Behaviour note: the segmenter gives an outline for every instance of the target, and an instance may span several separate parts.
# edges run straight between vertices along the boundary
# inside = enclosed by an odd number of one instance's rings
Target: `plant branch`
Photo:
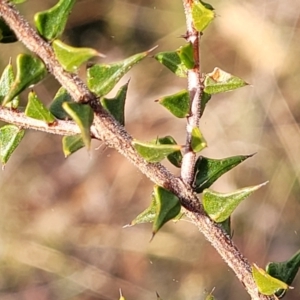
[[[187,209],[187,214],[207,239],[216,249],[224,260],[233,270],[253,300],[274,300],[274,296],[264,296],[259,294],[251,273],[251,268],[249,263],[238,250],[229,236],[215,223],[206,215],[201,204],[196,196],[188,185],[180,179],[171,174],[165,167],[158,163],[149,163],[139,156],[132,145],[132,138],[122,126],[108,113],[102,108],[97,99],[87,88],[78,76],[66,73],[60,66],[56,60],[50,44],[44,41],[28,23],[15,9],[13,5],[4,0],[0,0],[0,14],[17,36],[28,48],[39,56],[45,63],[49,70],[66,89],[74,99],[75,101],[88,102],[94,111],[95,115],[94,119],[95,137],[101,139],[107,146],[115,148],[156,184],[161,186],[169,190],[178,196],[183,206]]]
[[[192,45],[193,52],[194,66],[193,68],[188,70],[188,88],[190,100],[190,112],[187,118],[187,125],[186,129],[187,133],[186,137],[185,152],[183,156],[181,171],[181,177],[183,181],[190,185],[192,184],[194,176],[194,167],[196,160],[196,154],[193,150],[191,145],[192,139],[192,129],[199,126],[201,97],[202,96],[204,87],[201,83],[202,82],[201,75],[200,52],[200,33],[195,29],[193,25],[192,14],[192,0],[183,0],[183,4],[186,18],[186,23],[187,31],[185,35],[185,39]]]

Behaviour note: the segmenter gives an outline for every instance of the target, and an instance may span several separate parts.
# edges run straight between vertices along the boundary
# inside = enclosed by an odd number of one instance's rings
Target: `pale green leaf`
[[[85,146],[84,142],[80,133],[76,135],[70,136],[64,136],[62,140],[63,150],[65,157],[67,157],[69,156],[78,150]]]
[[[203,3],[194,1],[192,5],[192,15],[194,26],[195,27],[197,31],[202,32],[206,29],[208,25],[212,22],[215,17],[215,14],[213,10],[208,8],[208,6],[207,5],[203,5]]]
[[[191,137],[191,146],[194,152],[196,153],[202,151],[207,145],[206,141],[203,136],[199,128],[198,127],[194,127],[192,130]]]

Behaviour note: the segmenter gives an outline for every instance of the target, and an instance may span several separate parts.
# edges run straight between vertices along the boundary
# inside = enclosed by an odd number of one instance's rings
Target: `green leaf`
[[[213,94],[231,91],[244,86],[249,85],[245,81],[222,70],[218,68],[215,68],[212,72],[205,75],[204,85],[205,87],[204,91],[209,94]]]
[[[179,77],[183,77],[183,78],[187,77],[187,73],[188,69],[185,65],[181,60],[179,55],[178,55],[177,51],[171,51],[167,52],[161,52],[155,55],[154,58],[169,69]]]
[[[84,144],[89,150],[90,146],[91,140],[90,128],[92,124],[94,115],[92,110],[90,106],[87,104],[81,104],[73,102],[69,103],[70,102],[65,102],[61,105],[65,110],[72,118],[76,123],[79,126]]]
[[[5,68],[1,76],[0,81],[0,104],[2,103],[5,97],[8,93],[15,79],[11,62],[9,62],[7,66]],[[6,105],[7,106],[15,109],[18,107],[19,101],[19,96],[16,96],[16,97],[12,99],[13,100]]]
[[[70,119],[70,117],[63,108],[62,105],[65,102],[72,102],[72,98],[71,97],[65,88],[61,87],[56,94],[51,104],[49,109],[52,114],[58,119],[62,120],[66,120]]]
[[[52,114],[39,99],[34,91],[31,91],[28,96],[28,102],[25,111],[25,115],[32,118],[43,121],[49,125],[54,123],[56,120],[54,116]]]
[[[120,62],[115,63],[111,64],[97,64],[93,66],[87,70],[87,81],[88,85],[92,92],[93,92],[99,96],[103,96],[110,92],[118,82],[134,65],[138,63],[147,56],[154,48],[149,50],[132,56]]]
[[[286,290],[290,287],[287,284],[271,276],[265,271],[257,266],[257,265],[253,264],[252,269],[252,271],[253,277],[260,293],[266,295],[272,295],[282,289]]]
[[[206,146],[207,148],[207,144],[199,128],[198,127],[194,127],[192,130],[191,137],[191,146],[193,150],[195,153],[199,152],[205,148]]]
[[[97,56],[103,57],[105,56],[91,48],[77,48],[67,45],[61,41],[57,39],[53,41],[52,45],[57,59],[65,70],[69,72],[76,72],[79,67],[85,62],[89,60],[91,58]]]
[[[192,15],[194,26],[195,27],[197,31],[202,32],[205,30],[208,25],[212,22],[215,17],[215,12],[211,9],[212,7],[200,2],[194,2],[192,5]]]
[[[189,115],[190,105],[190,101],[189,94],[187,90],[183,90],[175,94],[163,97],[158,100],[158,102],[171,112],[173,115],[179,118],[184,118],[188,116]]]
[[[106,98],[101,98],[100,101],[102,105],[121,125],[124,125],[125,121],[124,112],[125,108],[125,104],[128,87],[129,82],[128,82],[120,88],[115,98],[110,99]]]
[[[178,197],[169,191],[163,188],[158,186],[154,186],[154,196],[156,200],[156,214],[155,218],[153,222],[153,227],[152,229],[153,233],[153,237],[163,225],[170,220],[174,218],[179,214],[181,209],[181,205],[179,200]]]
[[[18,127],[14,125],[6,125],[0,128],[0,157],[2,165],[6,164],[10,157],[21,141],[24,136],[25,132],[25,130],[21,129]]]
[[[289,260],[282,262],[271,262],[267,265],[266,269],[267,273],[273,277],[278,279],[284,282],[288,285],[291,285],[293,281],[296,276],[300,266],[300,251],[297,252],[297,253],[292,256]],[[280,298],[282,298],[284,295],[286,291],[284,290],[280,290],[276,292],[276,296]]]
[[[240,155],[238,156],[234,156],[221,159],[214,159],[201,156],[197,159],[195,166],[195,177],[193,185],[193,189],[198,193],[201,193],[205,189],[209,187],[219,178],[224,174],[248,158],[254,155]]]
[[[48,40],[52,40],[56,38],[62,34],[64,30],[66,24],[70,13],[76,0],[60,0],[57,4],[48,10],[41,12],[35,14],[34,19],[35,25],[39,33],[43,37]]]
[[[184,64],[187,69],[193,69],[195,65],[194,57],[193,48],[191,43],[189,43],[185,45],[180,47],[177,51],[178,54],[182,63]]]
[[[15,34],[5,22],[1,17],[0,20],[0,42],[3,43],[12,43],[17,41],[18,40]]]
[[[37,57],[32,56],[27,54],[19,54],[16,61],[17,71],[16,77],[8,93],[4,99],[2,105],[5,105],[10,102],[19,94],[28,87],[35,84],[43,79],[47,75],[47,70],[43,62]]]
[[[210,217],[214,221],[219,223],[224,221],[229,218],[240,202],[247,198],[249,196],[255,191],[267,183],[264,183],[259,185],[248,187],[229,193],[220,193],[206,188],[203,192],[203,198],[202,200],[204,208],[206,212]]]
[[[219,223],[226,233],[231,237],[232,237],[231,226],[231,217],[228,218],[222,222]]]
[[[133,140],[132,144],[136,150],[146,161],[151,162],[159,162],[165,158],[169,155],[177,151],[180,151],[181,147],[180,145],[165,144],[159,144],[155,142],[146,143],[140,142],[136,140]]]
[[[168,155],[167,158],[173,165],[179,168],[181,167],[182,159],[182,154],[180,150],[178,150]],[[173,137],[171,136],[164,136],[166,137],[159,138],[156,140],[157,144],[164,145],[177,145],[177,143]]]
[[[152,200],[150,206],[147,208],[136,217],[129,225],[130,226],[143,223],[152,223],[154,220],[156,215],[157,209],[157,203],[156,199],[153,194],[152,196]]]
[[[71,136],[64,136],[62,140],[63,150],[65,157],[67,157],[69,156],[78,150],[85,146],[84,142],[81,135],[79,134]]]
[[[204,90],[201,96],[201,100],[200,107],[201,105],[200,114],[200,118],[203,115],[206,105],[209,101],[211,99],[211,95],[206,93],[205,94]]]

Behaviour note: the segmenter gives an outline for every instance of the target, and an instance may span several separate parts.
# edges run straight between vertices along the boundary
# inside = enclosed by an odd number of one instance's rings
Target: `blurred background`
[[[235,276],[197,229],[187,221],[167,224],[150,243],[151,224],[122,228],[149,205],[153,184],[114,150],[108,148],[95,140],[89,153],[84,149],[65,159],[61,150],[61,137],[29,131],[0,175],[0,300],[112,300],[119,299],[120,289],[127,300],[156,300],[156,291],[163,300],[203,300],[212,289],[217,300],[240,300],[249,298]],[[257,154],[214,184],[213,189],[224,192],[269,181],[267,185],[243,202],[233,214],[234,241],[250,261],[263,267],[270,261],[284,261],[300,249],[300,186],[299,181],[300,159],[300,132],[299,128],[300,110],[300,2],[292,0],[281,1],[237,0],[218,1],[211,0],[218,17],[205,32],[201,41],[202,71],[209,72],[218,67],[247,81],[251,85],[230,93],[214,96],[208,105],[201,121],[201,129],[208,143],[203,155],[213,158],[220,158],[240,154]],[[63,40],[74,46],[94,47],[108,57],[94,62],[114,62],[159,44],[156,52],[174,50],[185,42],[179,37],[186,32],[181,0],[78,0],[70,17]],[[154,101],[161,96],[173,93],[186,87],[186,80],[178,78],[152,58],[147,58],[125,76],[118,87],[131,78],[126,109],[126,128],[136,139],[145,140],[171,134],[180,144],[185,142],[185,120],[176,119]],[[34,13],[49,8],[58,1],[31,0],[19,6],[22,13],[32,22]],[[48,105],[60,86],[50,75],[43,83],[35,87],[37,94]],[[20,44],[0,45],[0,64],[3,69],[11,56],[14,61],[18,53],[28,51]],[[286,299],[295,300],[300,298],[300,274],[293,283],[295,289],[288,292]],[[24,92],[22,106],[26,105],[27,92]],[[176,175],[180,172],[165,163]],[[84,67],[80,72],[84,79]]]

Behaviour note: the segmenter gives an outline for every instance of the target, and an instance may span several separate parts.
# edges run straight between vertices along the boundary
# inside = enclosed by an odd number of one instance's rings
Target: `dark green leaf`
[[[179,168],[181,167],[182,159],[182,154],[180,150],[178,150],[168,155],[167,158],[173,165]],[[173,137],[169,136],[165,136],[165,137],[157,139],[157,144],[166,145],[177,145],[177,143]]]
[[[264,183],[259,185],[248,187],[229,193],[220,193],[206,188],[203,192],[203,199],[202,197],[203,206],[206,212],[210,217],[214,221],[219,223],[225,221],[233,212],[239,204],[242,201],[252,194],[255,191],[267,183]]]
[[[16,64],[17,68],[17,72],[16,77],[10,89],[8,94],[6,96],[3,101],[3,106],[10,102],[19,94],[28,87],[35,84],[40,81],[45,77],[47,73],[47,69],[43,63],[39,58],[26,54],[20,54],[17,58]]]
[[[206,28],[213,20],[215,18],[215,14],[213,10],[206,4],[199,2],[194,2],[192,6],[192,16],[194,25],[197,31],[202,32],[206,29]]]
[[[17,41],[18,40],[15,34],[5,22],[1,17],[0,20],[0,42],[3,43],[12,43]]]
[[[127,91],[129,82],[128,82],[120,88],[115,98],[110,99],[106,98],[101,98],[101,103],[104,108],[122,125],[124,125],[125,119],[124,114]]]
[[[282,262],[271,262],[267,265],[266,269],[267,273],[276,278],[284,282],[288,285],[291,285],[293,281],[296,276],[300,266],[300,251],[297,252],[297,253],[292,256],[289,260]],[[279,290],[276,294],[277,297],[282,298],[285,293],[285,290]]]
[[[194,58],[193,48],[191,43],[189,43],[185,45],[180,47],[177,51],[178,54],[182,63],[184,64],[187,69],[193,69],[195,65]]]
[[[203,91],[201,98],[201,102],[200,117],[203,115],[206,105],[211,98],[211,95],[206,93]]]
[[[238,156],[234,156],[222,159],[213,159],[201,156],[197,160],[195,167],[195,178],[193,186],[194,190],[198,193],[201,193],[204,189],[209,187],[219,178],[224,174],[248,158],[253,156],[251,155],[240,155]]]
[[[169,155],[177,151],[180,151],[181,147],[180,145],[163,144],[159,144],[155,142],[145,143],[134,140],[132,143],[137,152],[147,161],[150,162],[159,162],[165,158]]]
[[[192,130],[191,136],[192,136],[191,142],[191,146],[194,152],[196,153],[202,151],[206,146],[207,148],[207,144],[199,128],[198,127],[194,127]]]
[[[42,12],[36,13],[34,17],[35,25],[39,33],[43,37],[48,40],[52,40],[56,38],[62,34],[64,30],[66,24],[70,13],[76,0],[60,0],[57,4],[48,10]]]
[[[272,295],[279,291],[280,290],[286,290],[290,287],[287,284],[271,276],[265,271],[254,264],[252,267],[252,271],[253,277],[258,288],[259,292],[265,295]]]
[[[156,214],[155,218],[153,222],[153,237],[163,225],[170,220],[174,218],[179,214],[181,209],[181,205],[179,200],[178,197],[169,191],[161,187],[155,185],[154,190],[154,196],[156,200]]]
[[[93,66],[87,70],[87,79],[88,85],[92,92],[93,92],[99,96],[103,96],[110,92],[115,86],[118,82],[134,65],[138,63],[147,56],[154,48],[144,52],[132,56],[120,62],[115,63],[111,64],[97,64]]]
[[[0,81],[0,104],[2,103],[5,97],[8,93],[15,79],[11,62],[9,62],[9,63],[4,70],[1,76]],[[18,107],[19,101],[19,96],[16,96],[16,97],[12,99],[13,100],[6,105],[7,106],[15,109]]]
[[[32,118],[39,120],[41,120],[48,124],[50,124],[54,123],[56,119],[40,100],[37,96],[35,92],[31,91],[28,96],[28,102],[25,111],[25,115]]]
[[[73,102],[63,102],[62,106],[68,114],[69,114],[79,127],[81,132],[82,138],[85,145],[89,150],[90,147],[91,139],[90,128],[92,124],[94,115],[92,110],[90,106],[86,104],[81,104]]]
[[[78,150],[85,146],[81,135],[79,134],[71,136],[64,136],[62,140],[63,150],[65,157],[67,157],[69,156]]]
[[[218,68],[215,68],[213,72],[206,74],[204,84],[205,88],[204,91],[209,94],[213,94],[231,91],[249,84],[247,83],[241,79],[226,72]]]
[[[62,120],[66,120],[70,119],[70,117],[63,108],[62,105],[65,102],[72,102],[72,98],[71,97],[65,88],[61,87],[56,94],[51,104],[49,109],[52,114],[58,119]]]
[[[163,97],[158,100],[158,102],[171,112],[173,115],[179,118],[183,118],[188,116],[189,115],[190,105],[190,101],[189,94],[187,90],[183,90],[175,94]]]
[[[222,222],[219,223],[224,230],[228,235],[232,237],[231,226],[231,217],[228,218]]]
[[[0,128],[0,156],[1,162],[4,166],[6,164],[10,157],[21,141],[24,136],[25,132],[25,130],[21,129],[18,127],[14,125],[6,125]]]
[[[93,57],[98,56],[104,57],[102,54],[91,48],[77,48],[69,46],[65,44],[61,41],[57,39],[53,41],[52,45],[57,59],[65,70],[69,72],[76,72],[79,67],[85,62],[89,60],[89,59]]]
[[[178,51],[170,51],[168,52],[161,52],[155,55],[154,58],[169,69],[179,77],[187,77],[187,73],[188,69],[185,65],[181,60],[177,52]]]

